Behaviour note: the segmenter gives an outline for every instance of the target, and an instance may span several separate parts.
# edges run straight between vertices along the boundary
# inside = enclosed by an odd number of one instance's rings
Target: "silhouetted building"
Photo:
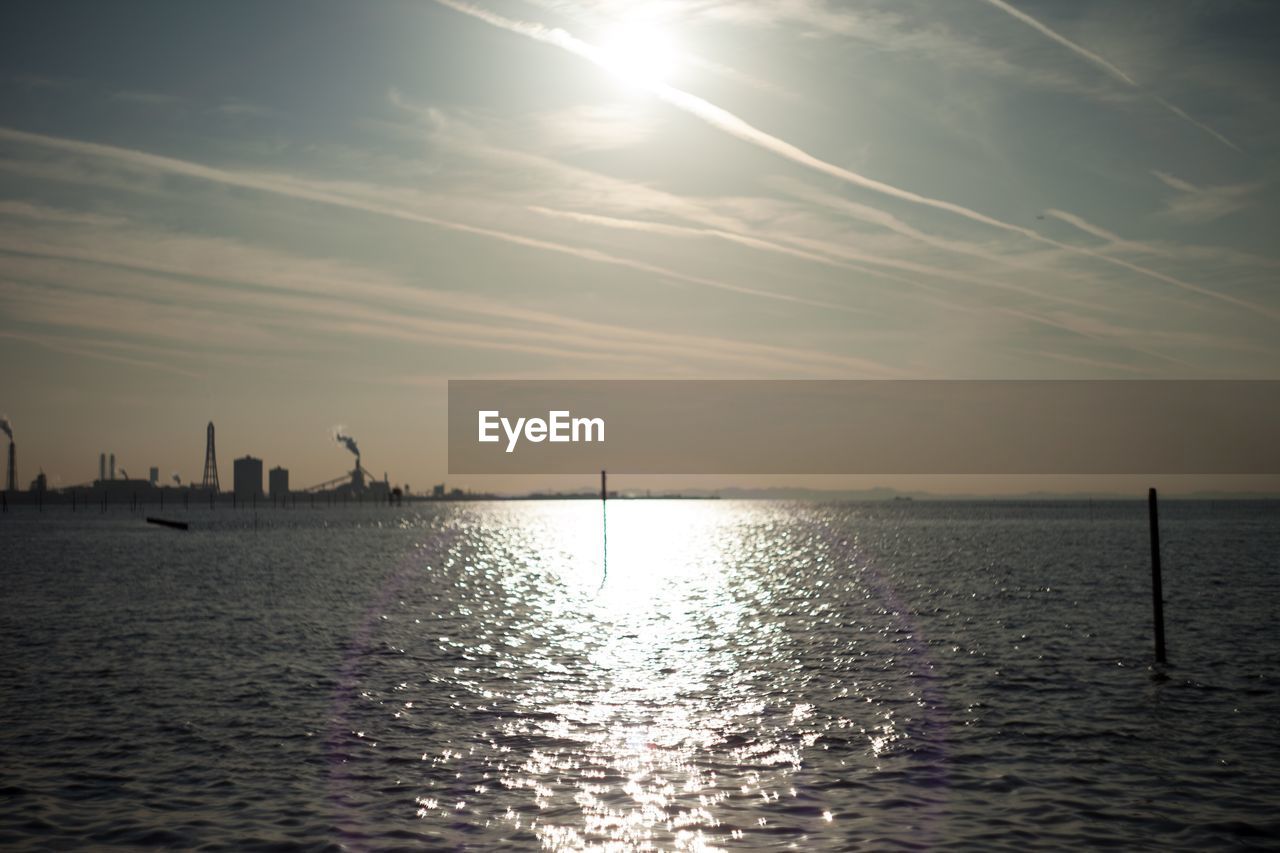
[[[233,488],[237,500],[250,501],[263,494],[263,460],[246,455],[245,457],[234,460],[233,467]]]
[[[152,486],[157,486],[159,479],[159,468],[153,465],[149,470],[149,481]]]
[[[269,494],[273,499],[286,497],[289,492],[289,472],[281,466],[277,466],[269,471]]]
[[[42,494],[47,491],[47,478],[43,471],[40,471],[37,476],[30,484],[29,492]]]
[[[442,483],[434,485],[432,491],[432,496],[435,498],[441,498],[445,496],[446,485]]]

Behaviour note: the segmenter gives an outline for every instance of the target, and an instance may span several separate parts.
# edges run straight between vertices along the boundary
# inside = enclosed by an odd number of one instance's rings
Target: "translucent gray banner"
[[[457,380],[449,382],[449,474],[586,474],[601,470],[637,474],[1280,474],[1280,382],[1267,380],[1107,381],[879,381],[658,381],[523,381]]]

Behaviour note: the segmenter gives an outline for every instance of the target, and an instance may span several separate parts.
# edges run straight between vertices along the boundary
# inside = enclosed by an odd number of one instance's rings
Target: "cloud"
[[[984,0],[990,5],[1006,13],[1101,69],[1114,78],[1134,89],[1141,88],[1136,80],[1107,60],[1064,36],[1044,23],[1003,0]],[[1153,96],[1154,100],[1174,115],[1207,133],[1224,145],[1238,152],[1242,151],[1236,144],[1219,132],[1206,124],[1195,119],[1180,108],[1162,98]]]
[[[1040,21],[1002,0],[984,0],[989,4],[1011,16],[1102,69],[1112,76],[1130,86],[1137,86],[1136,81],[1113,64],[1091,51],[1063,36]]]
[[[1077,215],[1068,212],[1055,209],[1048,209],[1044,211],[1044,215],[1067,223],[1086,233],[1112,243],[1125,243],[1125,239],[1116,234],[1101,227],[1092,224]]]
[[[756,127],[735,114],[686,91],[655,81],[649,81],[645,87],[652,95],[730,135],[799,165],[857,187],[899,200],[945,212],[965,219],[1119,267],[1209,299],[1219,300],[1247,310],[1280,317],[1278,311],[1174,277],[1146,267],[1085,248],[1052,240],[1030,229],[1001,220],[960,204],[924,195],[872,178],[822,159],[795,145]],[[599,48],[572,35],[564,30],[537,23],[514,20],[457,0],[435,0],[440,4],[499,28],[560,48],[604,68],[609,69],[609,59]]]
[[[762,290],[704,276],[690,275],[655,264],[613,255],[593,248],[581,247],[453,221],[396,206],[378,198],[361,197],[342,192],[342,187],[277,175],[231,171],[131,149],[0,128],[0,138],[8,140],[103,158],[147,171],[180,175],[185,177],[356,210],[406,221],[498,240],[523,247],[572,256],[584,260],[656,275],[674,281],[741,295],[845,312],[856,310],[849,306],[773,291]]]
[[[1056,209],[1046,209],[1043,215],[1066,223],[1085,233],[1107,242],[1111,249],[1125,250],[1150,255],[1172,258],[1175,253],[1168,248],[1144,242],[1127,239],[1109,230],[1088,221],[1076,214]]]
[[[0,251],[23,253],[6,258],[6,274],[36,283],[0,282],[9,319],[55,326],[111,331],[131,338],[184,343],[204,339],[202,331],[214,327],[228,330],[217,339],[229,348],[283,349],[296,339],[314,340],[332,332],[429,346],[532,354],[590,364],[609,361],[632,364],[650,374],[677,365],[707,365],[719,370],[753,370],[766,375],[889,376],[898,372],[869,360],[791,347],[590,322],[470,294],[434,290],[382,273],[348,264],[266,250],[224,239],[173,234],[157,229],[120,228],[108,231],[60,226],[42,231],[8,229],[0,233]],[[281,338],[281,329],[290,329],[290,340]]]
[[[17,200],[0,200],[0,216],[67,224],[93,225],[103,227],[118,225],[126,221],[123,217],[104,215],[79,211],[73,211],[45,206]]]
[[[1201,224],[1225,217],[1247,207],[1249,196],[1261,188],[1261,183],[1199,187],[1173,175],[1154,169],[1151,174],[1179,194],[1167,200],[1161,215],[1184,224]]]
[[[184,103],[183,99],[174,95],[152,92],[124,90],[111,93],[111,100],[155,107],[172,107]]]
[[[1172,113],[1187,122],[1207,133],[1226,146],[1238,152],[1243,151],[1240,147],[1224,135],[1209,125],[1196,119],[1177,106],[1160,97],[1155,97],[1156,101]]]
[[[625,104],[606,105],[579,105],[542,115],[537,120],[538,133],[552,149],[570,152],[610,150],[629,147],[645,142],[653,135],[654,128],[634,106]]]
[[[94,360],[103,360],[149,370],[191,378],[201,378],[204,374],[152,359],[129,357],[110,352],[109,346],[93,345],[101,342],[92,342],[86,346],[83,342],[55,335],[45,334],[32,334],[0,330],[0,339],[14,340],[36,345],[55,352],[88,358]]]

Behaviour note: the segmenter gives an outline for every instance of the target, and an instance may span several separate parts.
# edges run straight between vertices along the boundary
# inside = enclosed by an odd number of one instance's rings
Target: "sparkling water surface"
[[[145,525],[142,512],[12,509],[0,518],[0,844],[26,848],[627,850],[882,849],[1274,849],[1280,842],[1280,503],[1162,502],[1169,667],[1152,670],[1150,575],[1145,503],[896,503],[835,505],[722,501],[618,501],[607,504],[607,568],[599,501],[552,501],[310,509],[170,511],[192,525],[186,533]]]

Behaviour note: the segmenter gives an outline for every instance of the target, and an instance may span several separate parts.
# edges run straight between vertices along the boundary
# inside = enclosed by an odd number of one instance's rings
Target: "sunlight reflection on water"
[[[533,834],[545,848],[710,850],[753,833],[762,843],[799,842],[839,819],[819,795],[798,790],[792,778],[825,733],[857,728],[866,756],[881,757],[905,734],[862,686],[842,682],[839,649],[866,643],[868,630],[892,644],[902,633],[895,610],[876,608],[885,625],[851,624],[850,613],[823,600],[833,566],[847,569],[856,562],[851,542],[825,543],[825,531],[776,525],[771,512],[704,502],[611,503],[608,509],[608,574],[603,584],[605,558],[601,506],[590,502],[488,508],[464,527],[442,567],[422,569],[448,582],[427,604],[426,619],[463,628],[437,637],[434,662],[455,658],[450,675],[431,674],[430,681],[451,689],[450,718],[483,723],[478,730],[456,732],[435,767],[453,769],[454,781],[429,772],[425,792],[414,801],[423,820],[456,819]],[[877,592],[869,587],[851,600],[859,608]],[[394,640],[413,655],[415,639]],[[832,712],[833,700],[854,713]]]

